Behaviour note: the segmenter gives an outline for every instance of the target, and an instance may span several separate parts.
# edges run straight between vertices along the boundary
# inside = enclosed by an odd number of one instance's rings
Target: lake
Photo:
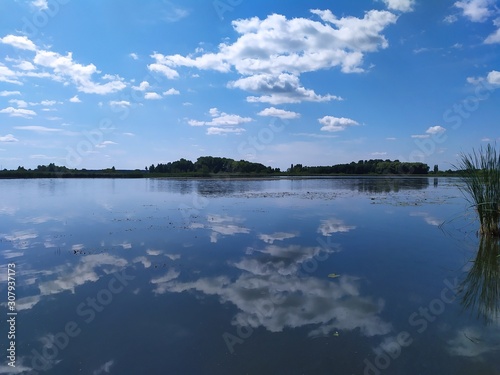
[[[459,180],[447,178],[350,178],[206,179],[54,179],[0,180],[0,228],[2,328],[2,345],[15,343],[15,369],[2,357],[0,374],[356,374],[500,374],[500,333],[498,315],[498,241],[479,241],[476,216],[458,188]],[[15,271],[15,324],[6,325],[8,270]],[[14,326],[15,340],[6,339]]]

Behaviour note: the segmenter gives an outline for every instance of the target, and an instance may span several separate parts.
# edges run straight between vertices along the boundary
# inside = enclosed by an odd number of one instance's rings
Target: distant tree
[[[437,164],[435,165],[434,166],[433,171],[434,173],[438,173],[439,172],[439,168]]]

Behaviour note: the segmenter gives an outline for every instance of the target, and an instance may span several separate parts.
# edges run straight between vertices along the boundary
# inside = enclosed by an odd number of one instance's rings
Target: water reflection
[[[462,283],[460,288],[461,302],[465,309],[469,310],[475,314],[486,323],[498,322],[500,310],[500,243],[498,238],[493,238],[489,236],[481,236],[478,251],[470,269]]]
[[[159,294],[168,292],[175,293],[194,292],[209,296],[217,296],[221,303],[230,303],[236,307],[237,311],[231,323],[237,326],[263,327],[271,332],[281,332],[287,328],[309,327],[309,337],[327,336],[337,330],[350,330],[359,329],[364,336],[382,335],[391,331],[392,325],[382,319],[379,315],[384,308],[384,300],[361,295],[361,280],[357,277],[345,275],[333,280],[326,277],[320,278],[302,274],[303,265],[315,258],[325,259],[336,252],[338,248],[330,247],[289,245],[289,246],[268,245],[262,248],[249,249],[246,256],[231,265],[241,272],[235,280],[225,275],[198,278],[188,282],[176,280],[181,273],[171,268],[164,276],[150,280],[155,286],[154,293]]]
[[[358,192],[375,193],[386,193],[403,191],[408,190],[421,190],[429,188],[429,179],[422,177],[420,178],[360,178],[355,186]]]

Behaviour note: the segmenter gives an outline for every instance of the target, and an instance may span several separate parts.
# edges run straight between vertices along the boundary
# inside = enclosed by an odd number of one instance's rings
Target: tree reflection
[[[460,288],[461,302],[464,308],[476,313],[478,318],[482,319],[487,323],[491,323],[499,318],[500,308],[500,243],[498,239],[490,236],[480,236],[480,242],[478,252],[471,268],[462,283]]]

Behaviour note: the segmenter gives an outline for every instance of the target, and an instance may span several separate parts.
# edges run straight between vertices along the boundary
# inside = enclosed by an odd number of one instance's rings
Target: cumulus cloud
[[[12,70],[8,67],[1,63],[0,64],[0,82],[5,82],[20,85],[22,85],[22,82],[18,80],[18,75]]]
[[[76,95],[69,99],[70,102],[75,103],[80,103],[81,101],[78,97],[78,95]]]
[[[97,73],[97,67],[93,64],[84,65],[74,62],[71,51],[65,56],[55,52],[42,50],[37,52],[34,61],[35,64],[52,69],[56,79],[64,81],[67,79],[74,83],[79,91],[90,94],[107,94],[119,91],[126,87],[121,78],[117,76],[108,75],[104,75],[103,79],[109,81],[105,83],[97,83],[92,80],[92,76]]]
[[[491,34],[485,39],[484,43],[487,44],[493,44],[500,43],[500,25],[498,25],[499,27],[495,32]]]
[[[179,76],[178,72],[171,68],[163,64],[158,63],[148,64],[148,69],[153,72],[159,73],[165,76],[170,79],[174,79],[179,77]],[[153,54],[152,57],[156,59],[156,57],[160,54]]]
[[[93,79],[99,72],[94,64],[83,65],[74,61],[71,51],[64,55],[51,51],[38,48],[27,36],[8,35],[0,39],[0,42],[11,46],[18,49],[36,52],[32,62],[24,60],[17,64],[17,68],[21,70],[17,72],[14,71],[4,65],[0,65],[0,81],[21,84],[18,77],[30,77],[49,78],[55,81],[65,83],[73,83],[80,92],[103,95],[116,92],[124,89],[126,85],[121,77],[115,75],[105,74],[101,77],[101,82],[97,82]],[[37,67],[49,68],[53,72],[36,72]]]
[[[292,111],[288,111],[271,107],[263,110],[258,113],[259,116],[264,116],[277,117],[283,119],[295,119],[300,117],[300,114]]]
[[[351,119],[343,117],[339,118],[332,116],[325,116],[322,118],[318,119],[319,123],[323,125],[321,128],[322,131],[335,132],[342,131],[348,128],[346,127],[359,125],[359,123]]]
[[[123,108],[130,107],[131,103],[130,102],[125,100],[120,100],[122,101],[110,101],[109,104],[112,107],[119,107]]]
[[[25,36],[8,35],[0,39],[0,42],[6,44],[10,45],[16,48],[26,50],[35,51],[37,50],[36,46],[30,39]]]
[[[0,92],[0,97],[12,96],[17,95],[21,95],[20,91],[9,91],[5,90]]]
[[[167,91],[163,92],[163,95],[169,96],[172,95],[179,95],[180,93],[179,91],[173,88],[168,89]]]
[[[30,119],[34,116],[36,116],[36,112],[32,110],[22,108],[6,107],[8,108],[1,109],[0,112],[1,113],[7,114],[12,117],[21,117]]]
[[[408,12],[412,11],[415,4],[415,0],[383,0],[386,5],[388,9],[404,12]]]
[[[48,1],[46,0],[33,0],[31,3],[33,6],[40,10],[44,10],[48,9]]]
[[[147,92],[146,94],[145,92],[144,98],[148,100],[158,100],[162,98],[162,96],[155,92]]]
[[[211,126],[207,130],[207,134],[212,135],[218,135],[232,133],[240,133],[246,131],[242,128],[238,128],[234,127],[253,121],[251,117],[243,117],[239,115],[233,114],[229,114],[224,112],[220,112],[217,108],[210,108],[209,113],[212,118],[210,121],[202,121],[190,119],[187,121],[190,126]]]
[[[492,85],[500,85],[500,71],[499,71],[494,70],[489,72],[486,78],[487,82]]]
[[[143,81],[138,85],[140,86],[132,86],[132,89],[139,91],[146,91],[149,87],[150,89],[150,85],[147,81]]]
[[[287,73],[277,75],[267,74],[259,74],[239,79],[228,84],[228,87],[241,89],[245,91],[256,92],[264,94],[260,96],[251,96],[247,97],[247,102],[260,102],[273,104],[298,103],[303,101],[320,102],[335,100],[343,100],[340,97],[328,94],[323,96],[316,93],[312,90],[304,88],[300,83],[299,78],[295,75]]]
[[[429,127],[426,131],[426,133],[432,135],[443,133],[447,130],[443,127],[438,125],[439,126],[435,126]]]
[[[494,5],[494,0],[462,0],[454,3],[454,6],[462,10],[462,15],[470,20],[474,22],[485,22],[493,13],[493,9],[490,8],[490,6]]]
[[[361,65],[364,52],[372,52],[388,46],[387,40],[381,33],[387,26],[396,22],[397,18],[392,12],[373,10],[366,12],[363,18],[349,17],[336,18],[330,11],[313,10],[312,13],[318,15],[322,22],[307,18],[297,18],[287,19],[284,15],[272,14],[261,20],[257,17],[232,21],[233,28],[241,36],[232,44],[221,43],[218,53],[206,53],[199,56],[164,55],[158,54],[152,55],[157,64],[172,68],[183,66],[228,72],[233,66],[238,73],[245,75],[268,73],[279,74],[283,72],[300,73],[339,66],[345,72],[362,71]]]
[[[17,105],[18,108],[26,108],[28,107],[28,103],[26,101],[17,99],[12,99],[7,102]]]
[[[12,134],[8,134],[4,136],[0,136],[0,142],[18,142],[18,138],[17,140]]]
[[[155,61],[147,67],[170,78],[177,78],[179,74],[177,69],[184,67],[218,71],[224,73],[235,71],[242,77],[229,86],[255,92],[267,91],[266,95],[247,98],[252,102],[265,102],[273,104],[301,102],[305,100],[314,101],[324,101],[336,99],[331,95],[321,96],[299,85],[299,76],[303,73],[338,67],[344,73],[362,72],[364,55],[387,47],[388,43],[383,33],[386,27],[396,22],[398,16],[388,11],[369,10],[362,18],[350,17],[337,17],[328,10],[310,10],[317,19],[300,17],[289,19],[279,14],[272,14],[263,19],[256,17],[232,21],[232,27],[239,36],[233,43],[221,43],[216,52],[207,52],[199,48],[195,53],[184,56],[179,54],[167,55],[156,53],[150,55]],[[283,91],[279,86],[289,84],[288,91]],[[398,0],[402,4],[412,1]]]

